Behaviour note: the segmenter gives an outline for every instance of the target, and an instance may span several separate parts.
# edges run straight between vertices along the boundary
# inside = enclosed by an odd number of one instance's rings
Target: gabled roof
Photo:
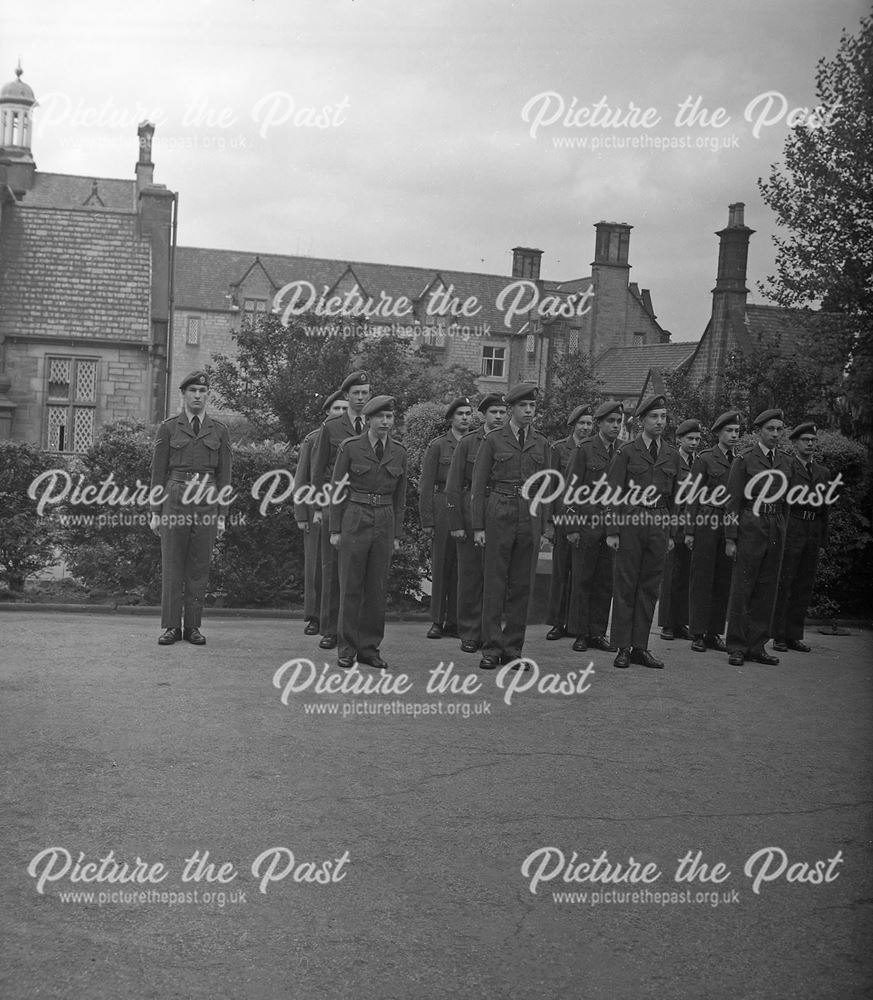
[[[34,175],[34,186],[19,199],[19,204],[29,207],[66,209],[84,209],[96,211],[115,211],[134,213],[136,209],[136,180],[128,180],[59,174],[36,171]]]
[[[807,309],[795,309],[776,306],[752,304],[745,307],[745,329],[750,343],[742,345],[746,349],[754,350],[759,347],[773,347],[786,356],[794,352],[798,334],[814,330],[824,317],[829,314]]]
[[[613,348],[609,349],[597,359],[593,368],[603,381],[603,394],[627,396],[639,393],[648,378],[651,369],[676,369],[691,358],[697,347],[697,342],[682,342]]]

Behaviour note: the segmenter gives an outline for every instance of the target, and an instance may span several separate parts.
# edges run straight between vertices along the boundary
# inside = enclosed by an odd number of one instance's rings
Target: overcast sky
[[[708,319],[717,259],[715,231],[726,225],[728,203],[743,200],[752,236],[749,272],[752,300],[764,301],[755,284],[772,272],[774,219],[758,194],[756,180],[781,158],[789,111],[815,105],[815,63],[835,53],[843,26],[854,34],[868,4],[849,0],[683,0],[679,2],[509,2],[376,0],[176,0],[137,5],[91,0],[86,4],[42,0],[7,7],[0,46],[0,80],[12,79],[18,57],[39,101],[33,148],[38,170],[131,178],[137,154],[136,123],[146,117],[156,122],[154,178],[180,194],[179,244],[510,274],[512,246],[543,248],[543,278],[563,280],[588,274],[594,247],[594,222],[604,219],[631,223],[631,279],[651,290],[658,319],[679,340],[698,340]],[[682,102],[712,114],[721,108],[721,125],[674,122]],[[633,142],[688,143],[684,148],[607,148]],[[599,124],[608,112],[619,126]]]

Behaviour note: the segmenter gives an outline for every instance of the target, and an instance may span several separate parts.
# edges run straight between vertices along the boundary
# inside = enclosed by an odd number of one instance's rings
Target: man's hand
[[[323,517],[322,511],[317,510],[313,512],[312,523],[314,525],[319,525],[322,523]]]
[[[619,535],[613,535],[606,535],[606,545],[614,551],[619,551],[620,539]]]
[[[458,540],[464,540],[466,537],[466,531],[463,529],[457,529],[459,530],[454,530],[450,533],[452,537]]]
[[[329,542],[333,547],[338,548],[340,544],[341,533],[335,532],[330,534]]]
[[[691,551],[693,551],[694,543],[694,536],[686,534],[684,537],[684,543],[686,547]]]
[[[152,513],[150,517],[149,525],[151,532],[160,538],[160,516],[156,513]]]
[[[393,544],[393,548],[394,552],[399,552],[401,547],[401,540],[395,537]]]
[[[725,554],[729,559],[734,560],[736,559],[737,551],[737,545],[735,540],[729,539],[725,539]]]
[[[668,544],[667,551],[670,552],[674,550],[675,546],[675,541],[672,537],[668,537]]]
[[[296,522],[299,529],[304,532],[308,532],[310,527],[309,522],[301,522]]]
[[[553,525],[548,525],[543,532],[543,537],[547,539],[553,545],[555,541],[555,530]]]
[[[572,532],[574,533],[569,533],[566,537],[569,544],[574,547],[579,547],[581,536],[579,532]]]
[[[474,543],[476,546],[483,547],[485,546],[485,536],[486,534],[484,530],[479,531],[474,531],[473,536]]]
[[[219,515],[217,521],[217,534],[216,536],[219,541],[224,535],[226,528],[226,519],[224,515]]]
[[[424,537],[428,539],[432,539],[434,534],[434,527],[423,527],[423,531]]]

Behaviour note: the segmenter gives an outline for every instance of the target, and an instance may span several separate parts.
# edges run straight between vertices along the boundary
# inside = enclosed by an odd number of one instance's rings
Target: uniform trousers
[[[555,527],[555,543],[552,550],[552,570],[550,582],[548,615],[546,621],[548,625],[567,627],[568,621],[573,568],[572,549],[562,528]]]
[[[433,495],[434,521],[434,531],[431,550],[432,583],[431,610],[432,621],[438,624],[456,624],[458,617],[457,599],[458,585],[458,566],[456,545],[450,534],[450,527],[444,491]]]
[[[181,628],[183,617],[185,628],[199,628],[202,622],[202,611],[208,580],[212,552],[217,532],[218,506],[210,504],[181,503],[188,483],[170,479],[166,487],[167,496],[162,506],[160,532],[162,563],[162,628]]]
[[[457,559],[457,621],[460,638],[465,641],[481,644],[482,638],[482,612],[484,556],[482,547],[475,545],[471,528],[470,491],[466,487],[461,494],[462,511],[466,534],[464,540],[455,540]]]
[[[572,586],[569,610],[569,631],[575,635],[586,637],[600,637],[606,634],[613,589],[614,553],[606,544],[606,529],[587,529],[583,527],[580,531],[579,547],[571,547],[572,567]]]
[[[725,537],[723,527],[698,526],[695,530],[693,550],[691,556],[689,586],[690,631],[695,635],[721,635],[724,631],[733,565],[725,553]]]
[[[321,537],[322,530],[321,525],[310,523],[308,531],[304,532],[304,618],[309,619],[313,618],[320,619],[320,611],[322,568]]]
[[[802,640],[804,632],[804,619],[811,599],[822,539],[824,523],[822,519],[805,520],[789,515],[787,522],[783,557],[773,621],[773,637],[777,640]]]
[[[783,515],[767,514],[756,515],[752,510],[743,510],[740,515],[737,543],[737,554],[733,569],[728,608],[726,643],[729,652],[745,655],[756,655],[763,653],[765,644],[772,634],[772,621],[784,544],[785,524]]]
[[[692,553],[685,545],[680,536],[676,541],[674,549],[666,554],[658,601],[659,619],[659,627],[677,630],[687,626],[689,622],[689,578]]]
[[[535,558],[539,551],[534,529],[539,527],[539,520],[531,517],[528,501],[520,497],[506,495],[493,491],[486,501],[485,525],[486,539],[484,561],[484,589],[482,609],[483,656],[520,658],[524,642],[532,579],[536,569]]]
[[[327,522],[323,522],[320,533],[321,561],[321,591],[319,625],[322,636],[337,635],[340,595],[340,590],[338,564],[338,550],[330,544],[330,533]]]
[[[623,526],[619,532],[620,544],[614,559],[613,590],[613,610],[611,636],[612,644],[620,648],[633,647],[640,649],[648,649],[653,616],[668,546],[668,528],[656,523]]]
[[[388,574],[395,538],[393,505],[369,505],[348,501],[342,515],[338,565],[339,581],[338,656],[371,659],[378,655],[384,637],[386,597]]]

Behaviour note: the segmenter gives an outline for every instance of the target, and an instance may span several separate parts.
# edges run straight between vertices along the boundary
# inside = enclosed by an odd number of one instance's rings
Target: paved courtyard
[[[390,692],[319,692],[315,682],[347,682],[304,633],[301,620],[207,618],[207,647],[157,647],[158,619],[139,615],[4,611],[0,615],[3,756],[2,997],[89,1000],[332,998],[628,998],[859,998],[871,995],[871,635],[827,637],[811,631],[812,654],[783,653],[781,666],[729,668],[724,654],[693,655],[687,643],[651,640],[668,669],[616,671],[608,654],[574,654],[568,641],[546,643],[542,626],[531,627],[527,649],[540,673],[484,674],[454,640],[425,641],[426,624],[389,622],[383,653],[393,666]],[[439,662],[453,662],[461,690],[426,690]]]

